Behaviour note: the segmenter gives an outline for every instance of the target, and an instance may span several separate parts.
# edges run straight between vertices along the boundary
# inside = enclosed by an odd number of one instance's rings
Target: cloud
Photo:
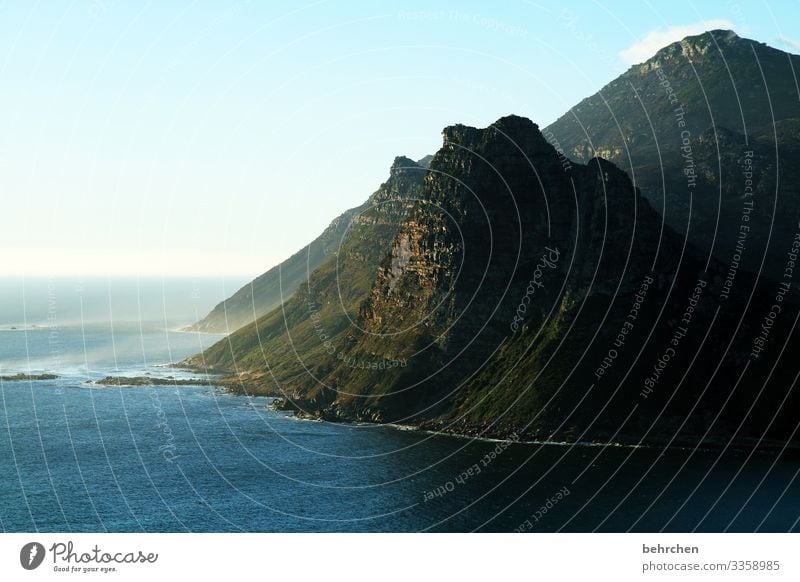
[[[634,44],[618,53],[619,57],[628,64],[635,64],[643,62],[650,58],[660,49],[672,43],[680,40],[688,36],[697,35],[709,30],[718,29],[734,29],[733,23],[724,19],[714,19],[681,26],[671,26],[666,29],[651,30],[639,38]]]
[[[780,36],[777,40],[781,43],[795,50],[800,51],[800,41],[795,40],[784,36]]]

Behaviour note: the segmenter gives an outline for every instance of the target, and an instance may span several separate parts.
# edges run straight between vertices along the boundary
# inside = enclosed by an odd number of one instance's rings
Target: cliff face
[[[765,311],[779,289],[758,284],[743,271],[728,285],[728,267],[689,246],[663,222],[622,171],[602,159],[567,166],[531,121],[511,115],[482,130],[458,125],[444,130],[444,143],[426,171],[419,167],[394,171],[380,191],[395,209],[356,221],[345,237],[339,256],[328,260],[287,304],[208,350],[191,363],[243,374],[245,390],[283,395],[289,408],[321,418],[407,423],[454,432],[560,440],[604,440],[695,443],[753,438],[763,434],[785,438],[794,424],[788,403],[799,404],[784,382],[795,370],[776,358],[787,332],[788,317],[774,321],[766,352],[750,355]],[[774,364],[769,384],[763,382]]]
[[[342,332],[358,314],[359,305],[369,290],[377,268],[388,251],[401,223],[410,211],[418,197],[425,170],[408,158],[398,156],[392,165],[389,178],[372,196],[368,202],[350,217],[335,249],[307,279],[286,302],[253,322],[241,328],[202,354],[188,361],[193,366],[242,374],[251,382],[260,382],[262,390],[275,392],[278,380],[301,375],[331,349],[333,338]]]
[[[715,30],[671,44],[643,64],[635,65],[596,94],[583,100],[545,130],[545,134],[567,157],[584,162],[597,154],[609,159],[629,173],[642,192],[678,233],[687,233],[689,240],[705,251],[710,251],[725,262],[733,262],[737,249],[737,233],[743,212],[750,212],[750,231],[741,264],[756,272],[763,267],[764,272],[777,280],[781,276],[783,259],[773,251],[791,243],[797,229],[800,200],[796,193],[800,184],[800,150],[795,136],[800,122],[800,97],[795,79],[800,66],[800,57],[739,37],[731,31]],[[746,209],[744,201],[754,203]]]
[[[309,276],[329,258],[337,253],[344,238],[354,222],[372,220],[384,211],[378,206],[385,202],[386,193],[379,189],[369,200],[360,206],[348,210],[332,221],[322,234],[302,249],[283,262],[264,273],[240,289],[229,298],[219,304],[200,321],[189,327],[187,331],[196,331],[218,333],[230,333],[269,313],[289,299],[300,286],[307,282]],[[399,167],[417,168],[417,163],[405,157],[399,157],[392,168]],[[409,185],[398,181],[396,188],[401,191]]]

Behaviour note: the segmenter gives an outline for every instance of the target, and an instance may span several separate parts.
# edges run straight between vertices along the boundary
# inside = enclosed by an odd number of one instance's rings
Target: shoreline
[[[785,442],[764,438],[759,443],[757,438],[748,438],[724,441],[718,438],[704,442],[697,442],[690,437],[676,438],[672,435],[651,438],[642,443],[640,438],[624,435],[615,442],[583,441],[559,441],[530,438],[510,437],[524,432],[523,430],[499,433],[477,427],[468,427],[467,431],[435,429],[432,424],[443,424],[445,421],[424,420],[417,424],[382,422],[349,416],[327,414],[323,411],[309,412],[299,408],[298,403],[287,401],[285,394],[277,390],[267,390],[255,381],[264,377],[260,374],[244,372],[234,375],[198,367],[186,362],[180,362],[167,365],[172,368],[198,374],[218,374],[218,378],[210,378],[199,384],[182,383],[177,385],[196,385],[217,387],[235,396],[260,397],[273,398],[268,408],[277,412],[290,412],[298,420],[311,420],[340,424],[384,426],[400,431],[416,431],[433,435],[490,442],[510,442],[514,444],[549,446],[577,446],[593,448],[604,447],[674,451],[717,452],[725,450],[746,453],[754,451],[760,454],[774,455],[800,452],[800,442]]]
[[[299,408],[297,403],[287,401],[285,395],[263,390],[259,385],[251,382],[255,376],[242,373],[236,377],[221,375],[212,378],[206,371],[205,377],[184,378],[149,376],[108,376],[83,382],[92,386],[133,388],[142,387],[215,387],[233,396],[271,398],[267,408],[275,412],[290,413],[291,417],[298,420],[324,422],[335,424],[385,427],[404,432],[417,432],[435,436],[441,436],[490,443],[503,443],[544,446],[639,449],[669,451],[715,452],[728,451],[743,453],[755,452],[760,454],[775,455],[800,452],[800,443],[785,442],[768,439],[743,438],[724,442],[719,439],[699,443],[687,437],[670,441],[671,437],[659,437],[643,442],[636,438],[624,436],[614,442],[586,441],[565,441],[530,438],[520,438],[515,430],[510,433],[494,433],[476,426],[464,431],[435,428],[431,424],[444,424],[444,421],[422,420],[418,424],[374,421],[342,415],[325,414],[324,411],[309,412]],[[0,382],[50,381],[59,379],[63,376],[48,372],[29,374],[21,372],[11,375],[0,375]],[[193,373],[201,373],[195,367],[177,364],[160,365]],[[258,388],[251,392],[248,388]]]
[[[614,442],[587,441],[562,441],[535,439],[511,438],[485,431],[486,434],[476,434],[469,432],[436,429],[426,425],[432,421],[421,421],[420,425],[382,422],[337,416],[311,413],[297,409],[296,405],[286,405],[284,396],[260,395],[270,397],[275,399],[269,408],[281,412],[290,412],[298,419],[328,422],[332,424],[358,424],[389,427],[399,431],[409,431],[422,432],[433,435],[488,442],[548,446],[603,448],[609,447],[614,448],[657,450],[665,451],[690,451],[704,453],[726,451],[745,453],[754,452],[772,456],[787,453],[800,453],[800,443],[779,441],[765,438],[761,440],[751,438],[739,439],[726,442],[717,439],[699,443],[688,437],[679,438],[665,437],[657,437],[644,442],[636,438],[622,438]],[[518,434],[512,430],[511,435]]]
[[[215,386],[219,386],[217,379],[209,378],[175,378],[171,376],[166,378],[149,376],[137,376],[133,377],[119,376],[106,376],[99,379],[84,382],[89,385],[100,386],[137,387],[146,387],[162,386],[166,387],[191,386],[202,387]]]

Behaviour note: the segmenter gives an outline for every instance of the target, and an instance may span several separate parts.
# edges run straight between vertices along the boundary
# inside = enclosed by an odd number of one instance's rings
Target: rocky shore
[[[5,382],[34,381],[39,381],[54,380],[59,378],[58,375],[50,373],[30,374],[22,373],[18,373],[13,375],[6,375],[0,376],[0,381]]]
[[[147,376],[133,377],[127,377],[107,376],[101,379],[87,382],[88,384],[104,386],[117,386],[126,387],[149,386],[215,386],[220,385],[218,379],[204,378],[185,378],[177,379],[173,377],[168,377],[164,378]]]
[[[433,419],[412,420],[403,423],[402,428],[435,434],[474,439],[507,441],[522,444],[541,444],[587,446],[680,449],[703,451],[735,450],[744,452],[755,450],[762,453],[800,454],[800,445],[773,439],[736,438],[729,441],[718,438],[710,438],[700,441],[671,433],[655,434],[644,443],[635,435],[613,435],[607,435],[609,440],[596,439],[585,441],[575,441],[553,438],[545,434],[533,434],[526,425],[513,426],[508,424],[492,426],[473,424],[463,420],[450,422]],[[381,419],[379,415],[367,416],[353,414],[341,409],[324,409],[304,408],[304,402],[283,397],[275,397],[270,406],[272,410],[283,412],[291,412],[298,418],[336,423],[360,423],[383,424],[389,426],[401,426]]]

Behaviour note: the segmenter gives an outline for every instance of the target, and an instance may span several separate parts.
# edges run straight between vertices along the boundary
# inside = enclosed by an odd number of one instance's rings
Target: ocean
[[[269,409],[270,398],[235,396],[210,386],[100,387],[87,382],[107,375],[197,377],[165,366],[207,348],[223,336],[176,331],[233,289],[187,281],[144,285],[125,295],[122,282],[109,295],[107,283],[94,283],[93,291],[74,283],[38,281],[24,288],[31,295],[20,311],[19,286],[0,294],[6,303],[0,310],[0,375],[42,372],[59,374],[56,380],[1,382],[0,387],[0,530],[14,532],[220,532],[239,531],[280,532],[659,531],[798,531],[800,515],[800,456],[796,453],[775,454],[678,450],[613,446],[505,443],[432,434],[400,427],[308,421]]]

